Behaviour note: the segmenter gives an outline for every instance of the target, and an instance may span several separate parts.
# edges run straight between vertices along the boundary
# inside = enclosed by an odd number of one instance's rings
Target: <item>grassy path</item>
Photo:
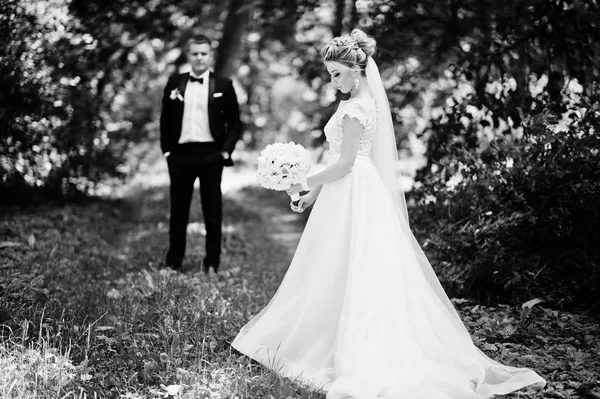
[[[75,205],[3,209],[0,231],[0,370],[10,366],[11,371],[0,376],[0,397],[37,398],[76,397],[123,397],[136,398],[163,397],[168,387],[182,389],[177,398],[282,397],[302,395],[298,388],[264,371],[230,349],[229,344],[242,324],[266,304],[277,288],[291,259],[294,233],[302,225],[277,211],[287,206],[287,197],[253,187],[229,190],[225,199],[223,281],[207,279],[198,269],[204,253],[204,231],[196,192],[191,213],[185,274],[160,269],[168,237],[168,187],[158,186],[131,190],[129,197],[117,202],[95,200]],[[289,235],[293,241],[276,242],[277,234]]]
[[[134,189],[124,200],[116,202],[96,200],[73,205],[2,209],[0,224],[0,369],[0,397],[31,398],[159,398],[170,392],[174,398],[323,398],[321,394],[310,393],[264,370],[230,348],[229,344],[241,326],[266,304],[277,288],[291,259],[305,217],[290,213],[285,195],[253,187],[242,188],[241,183],[227,190],[225,203],[223,281],[209,280],[198,271],[203,254],[204,239],[198,197],[193,200],[185,274],[160,269],[167,241],[168,193],[165,185]],[[520,309],[503,306],[490,308],[457,299],[456,304],[479,346],[499,361],[533,367],[549,379],[549,385],[540,396],[523,393],[506,396],[512,398],[600,398],[597,372],[600,368],[600,334],[597,323],[583,316],[557,312],[538,305],[527,319],[521,319]]]

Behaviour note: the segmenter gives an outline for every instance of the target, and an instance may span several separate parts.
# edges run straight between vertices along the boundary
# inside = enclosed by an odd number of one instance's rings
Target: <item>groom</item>
[[[170,77],[164,89],[160,122],[160,139],[162,151],[167,160],[170,180],[170,214],[169,247],[166,257],[166,265],[180,271],[185,254],[186,242],[186,233],[195,179],[200,180],[200,196],[206,231],[206,255],[201,266],[206,274],[211,268],[218,273],[220,262],[222,228],[222,193],[220,188],[223,166],[233,166],[231,155],[240,136],[242,128],[239,115],[239,107],[231,79],[216,76],[209,69],[212,64],[214,55],[210,39],[203,35],[197,35],[186,41],[185,52],[192,69],[190,73],[175,74]]]

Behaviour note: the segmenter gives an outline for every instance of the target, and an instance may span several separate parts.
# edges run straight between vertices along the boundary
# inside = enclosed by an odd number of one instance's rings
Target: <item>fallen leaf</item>
[[[544,301],[538,298],[536,298],[525,302],[522,306],[522,308],[531,308],[536,305]]]
[[[28,243],[31,248],[34,248],[36,243],[36,239],[34,235],[32,234],[30,234],[28,238]]]
[[[166,387],[167,394],[171,396],[175,396],[179,394],[179,393],[182,389],[182,386],[180,385],[170,385]]]
[[[22,246],[23,244],[18,242],[8,241],[2,241],[4,242],[0,242],[0,249],[4,248],[17,247]]]

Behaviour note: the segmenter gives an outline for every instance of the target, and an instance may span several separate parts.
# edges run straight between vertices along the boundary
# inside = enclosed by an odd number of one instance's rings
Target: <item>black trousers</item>
[[[220,263],[222,232],[222,200],[221,181],[224,161],[221,155],[220,148],[214,143],[187,143],[178,145],[167,158],[170,180],[170,215],[169,248],[166,258],[166,264],[173,267],[180,267],[185,255],[186,243],[186,235],[194,184],[198,177],[200,181],[200,196],[202,209],[206,230],[206,254],[204,261],[206,265],[211,265],[217,270]]]

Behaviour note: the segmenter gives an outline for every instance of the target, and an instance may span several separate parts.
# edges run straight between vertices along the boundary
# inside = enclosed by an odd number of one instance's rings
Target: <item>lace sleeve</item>
[[[354,103],[342,105],[332,117],[324,129],[325,134],[330,145],[330,151],[333,153],[340,153],[342,145],[344,133],[343,124],[344,117],[347,116],[352,120],[358,121],[364,129],[363,135],[360,139],[359,150],[359,154],[369,155],[371,150],[372,140],[372,136],[374,132],[374,123],[375,119],[374,115],[368,113],[367,109],[361,104]]]
[[[351,119],[356,119],[362,126],[362,127],[366,129],[369,117],[363,107],[359,105],[352,105],[344,107],[341,111],[341,116],[340,120],[342,124],[345,116],[347,116]]]

